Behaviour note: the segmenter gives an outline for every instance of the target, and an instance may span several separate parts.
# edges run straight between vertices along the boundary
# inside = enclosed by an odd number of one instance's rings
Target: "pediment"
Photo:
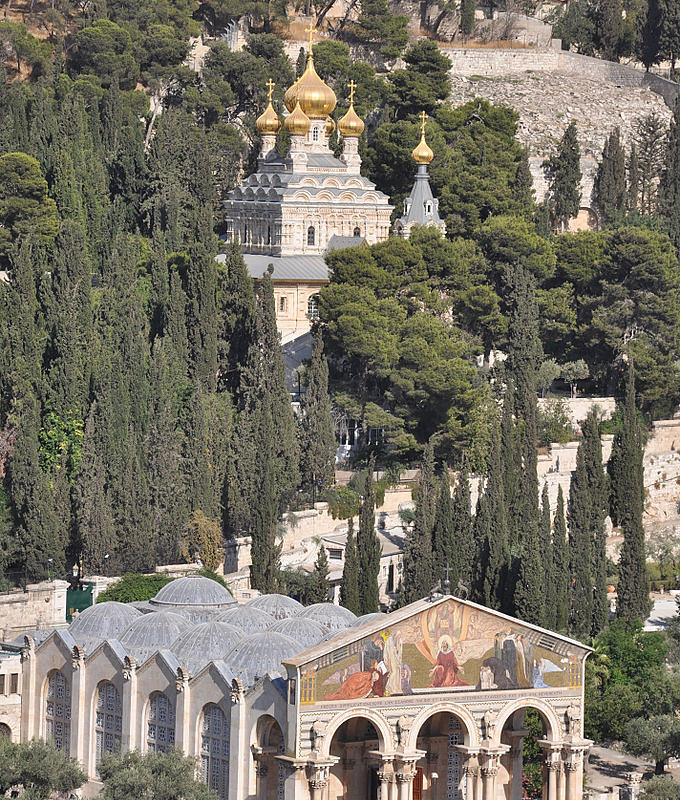
[[[299,669],[300,703],[355,701],[364,698],[427,693],[543,689],[580,690],[583,682],[584,662],[591,649],[568,638],[464,600],[442,596],[418,602],[357,628],[348,630],[284,663]]]

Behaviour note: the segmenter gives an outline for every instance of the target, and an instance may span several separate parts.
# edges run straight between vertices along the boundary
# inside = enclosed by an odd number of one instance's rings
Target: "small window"
[[[319,140],[319,127],[315,126],[312,131],[312,141],[314,142],[318,142]]]
[[[431,214],[432,212],[432,204],[429,200],[427,203],[426,201],[426,214]]]
[[[287,299],[284,295],[279,298],[279,311],[284,313],[287,309]]]
[[[318,295],[313,295],[308,298],[307,309],[307,314],[308,318],[313,320],[318,319],[319,315],[318,304]]]
[[[356,237],[360,237],[361,235],[361,231],[359,227],[358,226],[354,228],[353,232],[353,236]]]
[[[10,694],[18,694],[18,680],[19,676],[17,672],[10,675]]]
[[[5,675],[3,674],[4,675],[0,675],[0,695],[4,695],[5,693]]]
[[[268,224],[267,229],[266,245],[270,245],[271,243],[271,228]]]
[[[307,233],[307,246],[311,246],[315,245],[315,230],[314,226],[309,226]]]
[[[342,550],[340,549],[330,549],[329,552],[329,558],[333,560],[342,560]]]

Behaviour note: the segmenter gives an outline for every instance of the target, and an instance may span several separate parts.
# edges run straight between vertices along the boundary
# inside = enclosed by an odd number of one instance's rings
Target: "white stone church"
[[[239,606],[224,587],[206,578],[195,576],[172,580],[150,602],[131,605],[110,602],[94,605],[76,617],[67,630],[55,630],[39,645],[28,635],[22,650],[22,739],[45,737],[82,763],[88,775],[87,795],[98,792],[97,765],[103,754],[128,750],[163,751],[175,746],[198,759],[200,777],[224,800],[522,800],[522,749],[525,710],[535,708],[543,722],[544,800],[582,800],[583,754],[591,743],[583,738],[583,676],[589,649],[580,643],[452,596],[434,595],[390,614],[374,614],[358,619],[346,609],[325,603],[305,608],[289,597],[265,594]]]

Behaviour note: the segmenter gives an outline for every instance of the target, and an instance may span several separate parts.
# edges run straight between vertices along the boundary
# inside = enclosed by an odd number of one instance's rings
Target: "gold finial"
[[[348,112],[341,118],[338,124],[338,129],[344,138],[358,138],[362,133],[364,129],[364,122],[359,118],[354,109],[353,104],[354,95],[356,86],[355,82],[351,80],[349,86],[350,91],[349,98],[350,103]]]
[[[353,79],[350,82],[349,87],[350,91],[349,95],[349,99],[350,105],[354,103],[353,102],[355,91],[356,85]]]
[[[426,118],[426,113],[423,109],[419,116],[421,123],[420,127],[421,131],[421,135],[425,136]]]
[[[432,149],[429,146],[426,141],[425,135],[426,121],[426,114],[424,110],[419,114],[421,135],[420,142],[412,152],[412,157],[415,162],[420,165],[427,165],[433,160],[434,156]]]
[[[268,102],[272,103],[271,102],[273,93],[273,90],[276,84],[272,81],[271,77],[265,85],[267,86],[268,90]]]
[[[313,54],[312,52],[314,36],[315,32],[315,24],[311,21],[309,27],[305,29],[305,32],[309,34],[308,51],[309,54]]]

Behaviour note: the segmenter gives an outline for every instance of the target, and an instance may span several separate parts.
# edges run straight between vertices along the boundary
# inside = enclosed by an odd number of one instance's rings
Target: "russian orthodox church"
[[[198,776],[225,800],[522,800],[524,716],[528,708],[537,711],[542,727],[543,797],[547,800],[583,800],[583,756],[592,742],[583,738],[584,671],[590,648],[570,639],[456,597],[438,593],[389,614],[376,613],[357,618],[347,609],[326,602],[304,607],[288,596],[263,594],[238,605],[227,589],[205,577],[193,576],[172,580],[149,602],[130,604],[103,602],[87,608],[65,629],[53,630],[41,643],[27,634],[22,647],[21,739],[49,738],[59,750],[79,760],[88,777],[85,794],[92,797],[98,787],[98,764],[104,754],[129,751],[155,752],[177,747],[197,760]]]
[[[285,343],[306,333],[317,313],[316,296],[330,278],[324,256],[331,250],[385,241],[390,236],[390,219],[393,208],[388,197],[360,172],[359,138],[364,130],[364,123],[354,109],[354,83],[350,84],[349,109],[336,125],[342,141],[342,153],[337,158],[329,147],[329,139],[336,128],[331,115],[337,104],[336,94],[319,76],[315,69],[310,25],[310,40],[306,66],[302,75],[284,94],[284,103],[289,113],[282,122],[272,104],[273,81],[268,82],[269,95],[267,107],[256,122],[263,141],[256,172],[247,177],[229,195],[225,203],[226,241],[240,243],[249,274],[257,280],[269,269],[273,280],[278,325]],[[434,225],[444,230],[428,180],[427,165],[434,156],[425,139],[425,119],[423,114],[421,124],[421,141],[412,153],[418,169],[413,190],[405,205],[404,215],[395,226],[395,233],[407,237],[414,225]],[[276,137],[283,126],[291,136],[288,154],[281,156],[276,149]]]

